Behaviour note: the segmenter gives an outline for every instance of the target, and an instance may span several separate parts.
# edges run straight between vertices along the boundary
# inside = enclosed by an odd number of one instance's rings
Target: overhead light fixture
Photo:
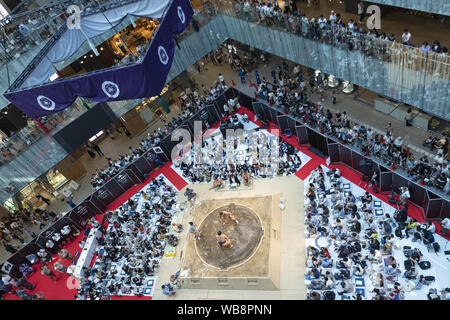
[[[90,57],[93,58],[93,54],[91,54]]]
[[[102,51],[105,49],[102,47],[99,49]]]
[[[84,62],[85,61],[81,61],[80,64],[83,64]]]
[[[84,58],[85,59],[88,57],[85,55]]]

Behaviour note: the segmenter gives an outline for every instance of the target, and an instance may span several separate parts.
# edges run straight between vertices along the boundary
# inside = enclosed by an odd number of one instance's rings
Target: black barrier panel
[[[254,112],[253,107],[253,101],[256,101],[252,98],[254,97],[250,97],[245,94],[241,93],[239,93],[238,98],[239,104],[245,107],[251,111]]]
[[[421,207],[423,207],[424,203],[425,193],[426,195],[426,190],[418,185],[412,182],[408,182],[408,187],[411,196],[409,200]]]
[[[140,171],[143,175],[148,174],[154,170],[157,166],[157,164],[153,158],[152,153],[153,152],[146,152],[142,157],[138,159],[135,163],[136,168]]]
[[[339,145],[339,150],[341,161],[351,167],[352,167],[352,151],[347,148],[341,145]]]
[[[204,124],[199,114],[196,114],[187,121],[186,124],[188,126],[191,133],[191,141],[194,141],[195,135],[196,134],[195,129],[195,121],[197,121],[201,122],[201,125],[199,126],[200,132],[197,134],[201,134],[206,127],[206,126],[205,122]]]
[[[340,162],[339,144],[328,144],[328,151],[330,158],[331,163]]]
[[[125,172],[134,183],[135,185],[137,184],[141,184],[144,180],[144,178],[142,174],[138,171],[134,165],[133,163],[132,165],[128,167],[125,171]]]
[[[97,198],[96,193],[93,194],[84,201],[88,200],[89,201],[97,208],[102,212],[106,209],[106,206],[104,202]]]
[[[399,175],[395,173],[393,173],[393,179],[392,184],[393,190],[394,192],[399,193],[400,191],[400,187],[404,187],[403,186],[407,187],[408,185],[408,180]]]
[[[20,254],[22,256],[26,258],[27,256],[31,254],[35,254],[36,256],[37,252],[42,248],[35,243],[29,243],[24,247],[19,250],[16,254]],[[31,264],[28,260],[27,258],[27,263]]]
[[[441,210],[443,205],[443,199],[430,199],[428,205],[428,207],[426,211],[426,218],[431,219],[435,219],[440,218],[441,214]]]
[[[221,115],[224,114],[224,109],[223,107],[226,102],[227,104],[227,102],[226,98],[222,95],[216,99],[214,103],[216,107],[219,111]]]
[[[391,172],[380,172],[380,192],[391,191],[392,191],[392,187],[393,173]]]
[[[71,211],[68,215],[69,217],[72,221],[78,228],[83,229],[86,227],[87,223],[87,222],[89,218],[82,216],[79,215],[74,212]]]
[[[158,157],[161,161],[166,163],[171,161],[171,154],[166,154],[162,148],[161,149],[161,145],[160,145],[153,148],[152,149],[154,152]]]
[[[47,241],[50,240],[53,242],[52,237],[57,231],[51,226],[44,231],[38,236],[36,240],[36,244],[43,248],[52,254],[56,254],[59,250],[56,244],[51,248],[47,248],[46,245]]]
[[[22,273],[20,271],[18,267],[6,261],[2,264],[0,269],[4,272],[3,273],[9,274],[13,279],[17,280],[21,278],[22,277]]]
[[[200,112],[199,116],[201,120],[204,125],[205,126],[209,125],[210,126],[214,126],[217,122],[218,121],[217,116],[215,110],[215,108],[210,106],[207,106],[202,109],[203,110],[198,111]]]
[[[253,111],[257,117],[257,120],[262,120],[258,118],[258,115],[262,115],[264,111],[264,107],[263,106],[260,102],[257,102],[252,104],[253,106]]]
[[[280,127],[279,123],[278,122],[278,116],[283,114],[280,113],[276,110],[272,108],[269,108],[269,109],[271,116],[271,120],[272,118],[271,122],[272,122],[279,127]]]
[[[360,161],[366,158],[363,156],[353,151],[352,152],[352,161],[353,163],[352,168],[357,171],[361,173],[361,174],[365,174],[365,173],[361,171],[360,165]]]
[[[427,192],[426,190],[424,199],[423,210],[426,217],[428,205],[430,200],[428,195],[428,191]]]
[[[267,122],[273,122],[272,115],[270,111],[270,107],[268,106],[263,104],[262,107],[262,113],[261,115],[263,120]]]
[[[61,235],[61,230],[64,226],[73,224],[72,223],[72,220],[65,216],[55,222],[52,226],[55,230],[57,230]]]
[[[80,204],[72,210],[72,211],[78,215],[87,219],[88,219],[102,213],[99,209],[92,204],[89,200],[86,200]]]
[[[287,117],[288,125],[289,130],[290,128],[291,134],[296,136],[296,123],[295,119],[291,118],[292,117]]]
[[[169,158],[171,158],[171,153],[173,149],[176,145],[182,141],[182,137],[179,138],[179,140],[173,141],[171,141],[171,137],[170,135],[162,139],[160,144],[161,148],[166,155],[169,155]]]
[[[299,141],[299,144],[302,145],[309,144],[309,139],[308,134],[307,127],[303,126],[296,126],[296,134]]]
[[[119,173],[112,179],[115,181],[119,184],[122,189],[126,191],[135,185],[135,183],[128,174],[124,171],[123,171]]]
[[[223,95],[228,102],[229,99],[233,99],[237,97],[238,97],[238,93],[234,88],[230,88],[226,90]]]
[[[210,124],[213,125],[217,124],[221,119],[221,115],[218,111],[215,105],[209,105],[204,108],[207,110],[208,110],[209,116],[211,120],[210,119]]]
[[[27,264],[29,267],[31,264],[26,258],[23,254],[21,254],[18,252],[15,253],[15,254],[10,257],[7,261],[12,264],[18,267],[23,264]]]
[[[106,207],[113,202],[116,198],[116,196],[110,192],[107,186],[107,184],[99,189],[94,193],[95,197],[104,204],[105,208]]]
[[[284,116],[279,116],[277,117],[278,119],[279,128],[281,129],[281,133],[284,134],[285,134],[286,129],[290,129],[289,127],[288,120],[287,116],[282,115]]]
[[[328,155],[327,139],[323,136],[315,131],[309,128],[307,128],[308,139],[311,146],[315,148],[321,152],[322,153],[321,157],[327,157]],[[351,166],[351,162],[349,162],[350,167]]]
[[[450,202],[446,201],[444,201],[443,204],[441,213],[441,217],[442,219],[446,218],[450,218]]]

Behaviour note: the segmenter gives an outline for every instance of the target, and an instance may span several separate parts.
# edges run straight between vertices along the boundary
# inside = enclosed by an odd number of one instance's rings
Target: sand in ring
[[[197,252],[203,261],[211,266],[224,270],[240,265],[249,259],[259,247],[264,232],[261,221],[253,210],[245,206],[232,203],[214,210],[204,219],[199,228],[202,233],[202,239],[196,242],[196,246]],[[233,244],[233,248],[221,248],[218,244],[216,238],[218,230],[227,235]],[[238,224],[229,219],[225,225],[219,217],[219,212],[224,210],[232,212],[239,222]]]

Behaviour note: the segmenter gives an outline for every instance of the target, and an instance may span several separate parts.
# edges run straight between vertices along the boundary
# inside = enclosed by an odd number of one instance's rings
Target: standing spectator
[[[201,238],[201,233],[199,229],[197,227],[194,222],[189,222],[189,232],[193,234],[195,239],[200,240]]]
[[[73,197],[70,197],[66,202],[72,209],[76,207],[76,205],[73,201]]]
[[[220,72],[219,75],[219,80],[222,85],[225,85],[225,80],[222,74]]]
[[[412,107],[408,108],[407,113],[405,116],[405,120],[406,126],[411,126],[412,124],[413,115],[412,112],[412,108],[410,108]]]
[[[104,154],[100,148],[97,144],[93,144],[92,147],[97,153],[101,158],[102,156],[103,158]]]
[[[364,6],[362,1],[359,1],[358,4],[358,10],[359,20],[359,24],[362,24],[365,16],[364,10]]]
[[[404,31],[401,38],[402,38],[402,44],[406,45],[410,45],[411,33],[407,30],[409,29],[404,29]]]
[[[446,237],[448,233],[448,231],[450,228],[450,219],[448,218],[444,218],[440,223],[442,227],[442,233],[441,231],[442,236]]]

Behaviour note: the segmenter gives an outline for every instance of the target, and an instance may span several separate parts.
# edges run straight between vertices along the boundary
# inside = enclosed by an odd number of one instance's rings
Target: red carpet
[[[179,190],[183,189],[188,183],[178,174],[170,167],[172,166],[165,166],[162,171],[162,172],[167,179]]]

